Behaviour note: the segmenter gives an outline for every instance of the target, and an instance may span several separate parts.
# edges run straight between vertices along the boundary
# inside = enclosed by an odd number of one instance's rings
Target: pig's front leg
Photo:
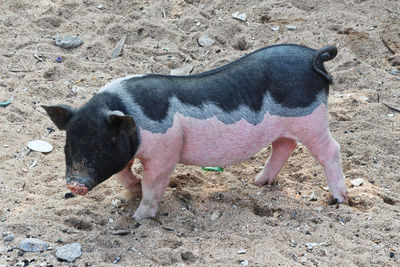
[[[141,192],[142,188],[141,187],[141,179],[137,178],[132,172],[131,168],[134,160],[132,159],[126,166],[122,171],[118,172],[115,176],[122,185],[129,191],[133,193],[136,193]]]
[[[168,185],[170,180],[170,177],[178,161],[169,161],[168,163],[154,159],[151,160],[143,161],[144,172],[142,182],[142,199],[140,205],[132,217],[136,220],[141,220],[152,217],[155,217],[158,207],[160,200]]]
[[[280,138],[272,143],[272,149],[271,154],[263,170],[256,178],[254,184],[259,186],[265,184],[271,185],[281,169],[297,145],[296,141],[286,138]]]

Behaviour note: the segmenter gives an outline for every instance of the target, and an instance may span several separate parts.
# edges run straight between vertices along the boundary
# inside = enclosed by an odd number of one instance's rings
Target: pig
[[[228,166],[249,158],[271,143],[272,151],[263,170],[255,179],[254,184],[258,186],[272,183],[298,143],[304,144],[323,167],[327,182],[334,200],[341,203],[349,200],[341,165],[340,146],[333,138],[329,130],[327,100],[332,79],[324,68],[323,63],[337,56],[337,47],[330,46],[317,50],[296,44],[279,44],[260,49],[228,64],[206,72],[185,76],[174,76],[155,74],[133,75],[115,80],[107,84],[81,108],[75,108],[65,105],[43,106],[50,118],[60,130],[66,130],[65,158],[67,187],[75,194],[83,195],[105,180],[114,175],[126,189],[132,192],[142,192],[142,199],[132,218],[140,220],[155,216],[162,196],[169,183],[172,172],[178,163],[201,166]],[[142,178],[136,177],[130,169],[135,158],[141,161],[144,169]]]

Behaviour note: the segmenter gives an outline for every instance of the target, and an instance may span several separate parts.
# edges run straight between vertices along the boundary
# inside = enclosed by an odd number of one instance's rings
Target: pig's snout
[[[81,184],[80,183],[76,181],[73,181],[69,183],[68,182],[67,186],[72,193],[76,195],[84,195],[90,190],[85,185]]]

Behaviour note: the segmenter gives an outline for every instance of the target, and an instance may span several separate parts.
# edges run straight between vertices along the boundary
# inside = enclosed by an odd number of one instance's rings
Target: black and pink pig
[[[66,105],[42,106],[58,128],[66,131],[65,157],[67,186],[74,194],[83,195],[113,175],[131,192],[142,191],[142,201],[133,216],[137,221],[155,216],[162,196],[168,185],[172,172],[178,163],[202,166],[227,166],[248,159],[272,142],[272,151],[263,171],[255,178],[255,185],[271,184],[299,142],[305,145],[323,166],[327,182],[334,199],[341,203],[347,201],[347,191],[342,170],[339,145],[332,137],[329,129],[327,101],[331,79],[324,68],[323,62],[333,59],[337,53],[336,47],[330,46],[317,50],[298,45],[284,44],[263,48],[227,65],[202,73],[186,76],[172,76],[155,74],[135,75],[118,79],[106,85],[88,102],[80,108],[73,108]],[[141,159],[144,170],[142,178],[136,177],[130,169],[135,158]]]

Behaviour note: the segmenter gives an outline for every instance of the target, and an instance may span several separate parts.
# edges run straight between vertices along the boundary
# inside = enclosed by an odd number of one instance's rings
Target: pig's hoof
[[[262,176],[264,175],[258,174],[254,182],[254,185],[259,186],[266,185],[264,184],[272,185],[275,179],[267,176]]]
[[[141,214],[140,212],[136,211],[132,217],[133,219],[137,221],[141,221],[145,219],[147,219],[152,217],[154,217],[149,215],[151,214]]]
[[[330,202],[331,205],[338,204],[338,203],[349,204],[349,199],[347,191],[344,192],[339,195],[335,197],[336,196],[332,196],[332,198]]]

